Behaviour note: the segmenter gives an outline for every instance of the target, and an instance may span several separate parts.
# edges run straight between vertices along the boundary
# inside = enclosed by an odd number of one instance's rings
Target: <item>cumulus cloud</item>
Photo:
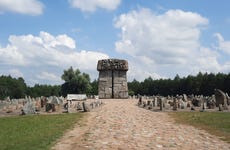
[[[193,70],[193,72],[218,72],[223,71],[223,69],[218,61],[218,57],[220,57],[219,53],[218,53],[214,50],[210,50],[212,49],[204,47],[200,47],[200,48],[197,53],[193,54],[194,55],[192,64],[191,62],[191,67]]]
[[[161,63],[169,62],[169,63],[180,63],[180,61],[178,62],[178,59],[172,59],[179,56],[182,57],[187,55],[192,50],[197,49],[200,45],[199,40],[200,34],[200,30],[199,26],[208,24],[208,19],[202,17],[198,14],[190,12],[186,12],[179,10],[170,10],[163,14],[154,14],[151,10],[147,9],[142,9],[139,11],[133,11],[127,14],[123,14],[115,20],[115,27],[122,29],[121,30],[121,40],[116,42],[116,50],[119,52],[128,54],[134,56],[142,54],[148,54],[145,56],[149,56],[153,57],[156,62]],[[162,61],[162,58],[164,58],[168,61]]]
[[[17,13],[30,15],[34,16],[37,15],[41,15],[43,12],[44,5],[39,1],[37,0],[0,0],[0,13],[3,13],[8,11]]]
[[[86,12],[92,12],[96,11],[97,8],[102,8],[108,10],[114,10],[118,7],[121,2],[121,0],[69,0],[69,4],[70,3],[72,7],[77,8],[79,8],[81,11]]]
[[[79,68],[81,71],[95,73],[97,74],[96,67],[98,60],[108,58],[109,56],[103,53],[93,51],[81,50],[77,50],[75,40],[65,34],[61,35],[54,36],[47,32],[41,31],[39,36],[30,35],[19,35],[21,36],[13,35],[9,36],[9,42],[7,46],[0,48],[0,55],[1,57],[0,62],[0,66],[5,66],[16,67],[20,68],[26,72],[22,73],[31,81],[40,81],[45,79],[45,78],[51,82],[59,80],[59,83],[61,83],[61,79],[60,77],[64,70],[72,66],[75,68]]]
[[[59,81],[60,79],[60,77],[53,73],[51,73],[43,71],[44,72],[39,73],[41,74],[36,75],[37,78],[43,80],[55,81]]]
[[[218,41],[218,45],[217,48],[222,51],[228,54],[230,54],[230,41],[226,41],[220,33],[216,33],[215,36],[216,37]]]
[[[200,42],[201,32],[207,27],[209,20],[197,13],[178,10],[169,10],[164,13],[160,14],[154,12],[149,9],[141,8],[141,9],[132,11],[125,14],[122,14],[113,21],[116,28],[120,29],[119,40],[115,42],[115,48],[117,52],[128,55],[132,60],[131,65],[135,65],[135,67],[138,71],[134,69],[130,70],[130,74],[134,74],[140,72],[144,73],[146,75],[152,76],[156,78],[161,77],[173,77],[178,74],[183,76],[201,71],[212,71],[217,72],[223,69],[218,61],[219,54],[213,49],[203,47]],[[226,50],[228,49],[228,43],[219,36],[220,46],[221,47]],[[145,75],[142,79],[147,77]]]
[[[40,36],[42,40],[43,39],[44,46],[48,48],[50,47],[54,48],[58,46],[65,46],[65,47],[73,49],[76,48],[76,45],[74,40],[66,35],[67,34],[59,35],[56,37],[55,37],[50,34],[46,32],[40,32]]]
[[[20,65],[25,65],[24,58],[24,56],[18,51],[17,47],[9,45],[8,45],[4,48],[0,48],[0,54],[1,58],[0,60],[0,64],[11,65],[11,64]]]
[[[154,67],[154,63],[153,62],[149,62],[149,60],[144,58],[144,57],[141,58],[130,58],[128,61],[129,65],[129,69],[127,73],[128,81],[133,81],[131,80],[135,79],[139,81],[141,81],[145,79],[146,78],[151,76],[154,79],[165,78],[157,73],[153,71],[157,68]]]

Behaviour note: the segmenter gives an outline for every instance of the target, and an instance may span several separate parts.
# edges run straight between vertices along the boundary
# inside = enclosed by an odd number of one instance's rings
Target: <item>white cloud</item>
[[[4,48],[0,48],[0,54],[1,58],[0,60],[0,64],[7,65],[25,65],[24,56],[18,51],[17,47],[10,45],[8,45]]]
[[[222,67],[222,71],[224,72],[228,72],[229,74],[230,70],[230,61],[226,62]]]
[[[228,41],[224,40],[223,36],[219,33],[216,33],[215,36],[217,38],[218,42],[218,47],[217,48],[222,51],[228,54],[230,54],[230,41]]]
[[[79,8],[81,11],[86,12],[92,12],[96,11],[97,8],[101,8],[109,10],[114,10],[118,7],[121,2],[121,0],[69,0],[70,3],[72,7],[77,8]]]
[[[147,9],[142,9],[139,11],[133,11],[127,14],[123,14],[118,18],[116,19],[115,24],[116,27],[121,29],[121,40],[116,42],[116,50],[122,53],[126,53],[133,56],[143,54],[143,52],[149,56],[153,57],[155,61],[164,63],[161,58],[171,59],[172,57],[185,56],[192,50],[197,49],[200,45],[199,41],[200,33],[199,25],[206,25],[208,22],[208,20],[195,13],[180,11],[182,10],[170,10],[162,15],[154,14],[151,10]],[[157,57],[155,57],[155,53],[157,53]]]
[[[76,48],[76,45],[74,40],[66,35],[67,34],[59,35],[56,37],[55,37],[50,34],[46,32],[42,32],[44,31],[40,32],[40,36],[43,42],[45,47],[49,48],[50,47],[54,48],[58,46],[64,46],[68,48],[72,49]]]
[[[129,65],[129,69],[127,73],[128,81],[133,81],[131,80],[135,79],[139,81],[141,81],[148,77],[152,77],[154,79],[158,79],[163,77],[158,74],[159,73],[154,72],[154,62],[150,61],[152,60],[145,59],[143,56],[142,58],[138,58],[130,59],[128,61]],[[149,69],[150,67],[151,69]],[[152,68],[151,67],[152,65]]]
[[[9,66],[8,68],[4,67],[4,68],[8,69],[13,67],[17,67],[23,69],[19,71],[21,71],[27,79],[24,80],[29,81],[41,81],[45,79],[50,80],[51,85],[54,80],[57,84],[57,79],[61,84],[61,79],[60,77],[64,70],[72,66],[75,68],[79,68],[82,72],[88,72],[98,74],[96,70],[97,61],[100,59],[105,59],[109,57],[108,55],[99,52],[83,50],[80,51],[76,49],[76,45],[74,40],[70,37],[66,35],[59,35],[55,36],[41,30],[39,36],[29,35],[20,35],[22,36],[11,35],[9,38],[9,44],[5,47],[0,48],[0,67]],[[59,78],[55,77],[59,75]],[[7,72],[6,70],[2,72]],[[45,69],[46,71],[42,71]],[[94,77],[97,75],[93,75]]]
[[[202,47],[201,47],[197,53],[192,55],[194,55],[193,63],[191,63],[191,67],[193,70],[193,72],[218,72],[223,71],[223,69],[218,61],[218,57],[220,57],[220,55],[215,51],[208,48]]]
[[[7,55],[3,55],[3,59],[6,63],[14,65],[39,65],[46,64],[55,65],[57,66],[67,62],[71,60],[65,60],[65,58],[71,57],[77,54],[72,52],[74,48],[76,48],[74,40],[66,35],[60,35],[56,36],[56,37],[46,32],[41,31],[39,36],[27,35],[15,36],[17,35],[12,35],[8,38],[10,43],[6,48],[0,49],[0,53],[1,52]],[[17,64],[18,60],[20,60],[19,63],[18,62]],[[38,60],[43,60],[41,61]]]
[[[117,17],[114,22],[116,28],[121,29],[120,38],[115,44],[116,51],[120,53],[129,55],[133,59],[131,64],[136,66],[129,66],[136,69],[131,69],[129,74],[141,75],[141,71],[143,78],[149,77],[145,75],[150,75],[156,78],[160,76],[163,77],[173,77],[177,74],[184,76],[202,71],[214,71],[212,72],[222,71],[223,69],[218,61],[219,54],[215,50],[203,47],[200,41],[201,32],[209,23],[208,19],[201,16],[200,14],[192,12],[187,12],[180,10],[169,10],[162,14],[155,13],[148,9],[142,8],[137,11],[132,11],[126,14],[123,14]]]
[[[39,74],[35,76],[39,79],[51,81],[60,81],[60,78],[62,78],[56,75],[56,74],[43,71],[44,72],[42,72]]]
[[[44,5],[39,1],[37,0],[0,0],[0,13],[3,13],[7,11],[23,14],[32,15],[32,16],[37,15],[41,15],[43,12]]]

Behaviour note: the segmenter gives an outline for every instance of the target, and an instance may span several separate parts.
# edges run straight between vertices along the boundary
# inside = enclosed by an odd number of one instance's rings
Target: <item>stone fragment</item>
[[[148,107],[150,105],[151,101],[149,99],[147,102]]]
[[[207,101],[207,108],[210,109],[214,109],[216,105],[215,103],[216,99],[215,101],[215,96],[214,95],[210,97],[209,97]]]
[[[173,100],[173,110],[176,111],[177,109],[177,102],[175,97]]]
[[[230,105],[230,98],[228,94],[229,93],[226,93],[227,103],[227,105]]]
[[[219,111],[223,111],[223,107],[222,104],[219,104]]]
[[[201,105],[201,100],[199,98],[195,97],[194,99],[193,97],[192,104],[193,106],[200,107]]]
[[[228,110],[227,104],[227,100],[226,95],[224,92],[219,89],[215,89],[215,96],[216,102],[216,106],[220,106],[218,105],[222,104],[224,110]]]
[[[183,94],[183,101],[187,102],[188,101],[187,96],[186,94]]]
[[[84,110],[83,109],[83,108],[81,104],[80,103],[79,101],[76,107],[78,111]]]
[[[83,110],[85,112],[89,112],[90,110],[89,106],[84,102],[82,102]]]
[[[156,96],[154,99],[154,107],[157,107],[158,105],[158,100]]]
[[[206,111],[206,103],[203,99],[202,107],[200,111],[202,112]]]
[[[140,95],[138,102],[138,106],[142,105],[142,97]]]
[[[25,114],[35,114],[36,113],[35,108],[35,106],[31,98],[30,97],[26,97],[26,102],[22,109],[22,113]]]
[[[163,98],[160,98],[160,109],[162,112],[163,108]]]
[[[142,107],[145,108],[147,106],[146,101],[143,101],[143,103]]]

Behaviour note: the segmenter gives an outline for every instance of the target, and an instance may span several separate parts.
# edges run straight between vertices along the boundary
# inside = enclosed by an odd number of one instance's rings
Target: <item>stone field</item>
[[[95,99],[75,100],[67,100],[67,98],[54,96],[46,97],[42,96],[42,97],[33,98],[29,97],[27,97],[19,99],[12,99],[0,100],[0,117],[9,116],[22,115],[26,115],[31,114],[29,115],[38,114],[55,114],[68,113],[87,112],[101,106],[102,104],[101,100],[95,98]]]
[[[220,140],[218,137],[211,135],[205,131],[197,129],[191,126],[183,125],[175,123],[173,119],[169,117],[165,111],[150,111],[137,106],[139,99],[104,99],[102,107],[97,108],[87,113],[84,121],[80,124],[76,124],[74,128],[70,130],[60,139],[57,142],[52,149],[57,150],[69,149],[70,150],[156,150],[160,149],[169,150],[192,150],[196,149],[203,150],[230,150],[230,144]]]

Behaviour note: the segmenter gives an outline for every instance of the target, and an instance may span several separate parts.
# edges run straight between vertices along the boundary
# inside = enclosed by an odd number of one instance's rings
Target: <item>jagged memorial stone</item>
[[[216,104],[217,108],[220,104],[223,106],[224,110],[228,110],[227,101],[226,94],[222,91],[219,89],[215,89],[215,94]]]
[[[98,90],[99,98],[105,99],[110,98],[120,98],[125,99],[123,98],[128,98],[128,93],[127,78],[126,73],[128,70],[128,63],[126,60],[114,59],[102,59],[104,60],[99,60],[97,65],[97,69],[99,72],[99,77],[98,82],[99,80]]]

